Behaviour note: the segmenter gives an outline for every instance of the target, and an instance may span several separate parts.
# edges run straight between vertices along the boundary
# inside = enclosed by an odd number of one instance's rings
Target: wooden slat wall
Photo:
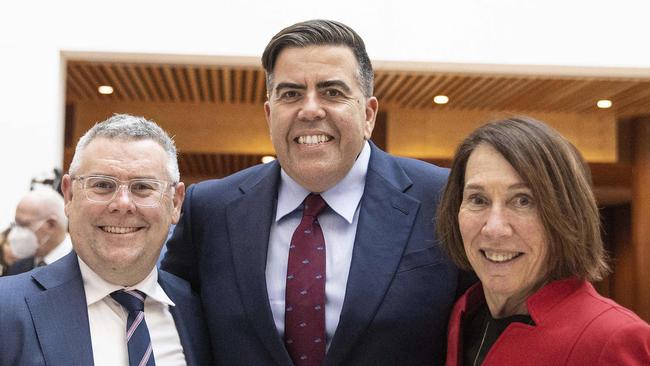
[[[650,80],[626,78],[611,79],[592,77],[552,77],[500,75],[483,75],[377,70],[376,75],[375,95],[379,98],[382,108],[403,108],[447,110],[511,110],[525,112],[540,112],[585,113],[597,111],[595,104],[598,99],[610,99],[614,101],[613,112],[619,115],[650,113]],[[261,104],[265,99],[264,73],[262,68],[209,65],[97,62],[69,61],[67,67],[67,100],[72,101],[97,100],[104,101],[194,103]],[[111,95],[98,95],[97,88],[101,85],[112,85],[116,91]],[[448,95],[451,101],[446,105],[434,105],[433,97],[440,94]]]

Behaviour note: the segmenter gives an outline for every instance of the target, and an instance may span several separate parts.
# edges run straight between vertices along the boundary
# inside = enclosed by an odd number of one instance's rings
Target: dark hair
[[[463,141],[456,151],[449,178],[437,212],[437,232],[443,246],[452,259],[459,267],[469,270],[471,266],[466,256],[459,228],[458,216],[463,194],[466,166],[471,154],[479,145],[488,144],[504,157],[530,188],[539,205],[539,213],[549,247],[548,257],[546,263],[546,282],[573,276],[592,281],[599,280],[609,271],[601,237],[599,213],[591,186],[591,176],[588,166],[576,148],[556,131],[543,123],[526,117],[504,119],[484,125],[476,130]]]
[[[275,63],[282,50],[291,47],[302,48],[310,46],[331,45],[341,45],[349,47],[353,52],[358,64],[358,73],[357,78],[360,86],[365,96],[370,97],[373,93],[374,76],[371,62],[366,52],[365,45],[361,37],[349,27],[339,22],[328,20],[317,19],[297,23],[282,30],[273,37],[264,50],[262,57],[262,64],[266,72],[266,82],[267,90],[271,92],[272,77]]]

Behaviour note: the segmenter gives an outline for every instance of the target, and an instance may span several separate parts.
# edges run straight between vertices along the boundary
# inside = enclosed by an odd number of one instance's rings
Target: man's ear
[[[378,111],[378,102],[377,98],[373,96],[366,100],[365,110],[364,133],[364,139],[369,140],[372,134],[374,128],[377,115]]]
[[[185,195],[185,186],[183,182],[179,182],[174,188],[174,196],[172,202],[173,204],[172,223],[175,224],[179,222],[181,210]]]
[[[264,110],[267,123],[268,126],[270,131],[270,122],[271,120],[270,115],[271,111],[270,102],[267,100],[264,104]]]
[[[65,206],[65,210],[66,216],[69,216],[68,209],[72,201],[73,197],[73,182],[72,178],[69,174],[65,174],[62,178],[61,185],[62,192],[64,197]]]

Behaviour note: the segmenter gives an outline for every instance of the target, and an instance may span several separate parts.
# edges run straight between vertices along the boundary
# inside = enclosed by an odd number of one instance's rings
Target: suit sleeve
[[[199,244],[193,240],[192,229],[192,208],[193,193],[196,186],[193,185],[188,188],[182,209],[181,217],[166,245],[167,251],[161,263],[161,269],[162,269],[184,279],[190,283],[194,291],[198,293],[200,289],[198,267],[198,258]]]
[[[619,329],[612,331],[610,338],[603,348],[600,356],[597,365],[645,366],[650,365],[650,326],[642,321],[637,321],[625,325]]]

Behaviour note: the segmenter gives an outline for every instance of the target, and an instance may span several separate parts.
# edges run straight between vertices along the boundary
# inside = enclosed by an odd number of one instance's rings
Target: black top
[[[476,366],[481,365],[485,357],[502,332],[513,322],[518,322],[535,325],[530,316],[526,315],[515,315],[498,319],[494,319],[489,312],[488,305],[484,304],[473,314],[468,315],[463,325],[463,366]]]

